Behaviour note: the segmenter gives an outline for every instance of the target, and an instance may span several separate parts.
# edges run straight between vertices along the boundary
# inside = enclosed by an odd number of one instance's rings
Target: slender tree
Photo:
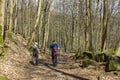
[[[101,40],[102,38],[101,42],[102,40],[101,45],[101,49],[102,51],[105,50],[106,44],[107,35],[107,31],[108,17],[108,0],[104,0],[104,2],[103,0],[104,4],[103,17],[103,22],[102,27],[103,25],[102,30],[102,37]]]
[[[18,4],[17,0],[15,0],[14,5],[15,3],[14,10],[14,20],[13,18],[14,22],[13,28],[14,26],[13,31],[15,33],[17,33],[17,27],[18,15],[18,9],[17,2]]]
[[[28,43],[28,45],[29,47],[35,37],[35,33],[36,29],[38,26],[39,21],[40,17],[41,9],[42,0],[38,0],[38,7],[37,18],[35,23],[34,28],[31,32],[31,33]]]
[[[0,43],[1,47],[3,43],[3,39],[4,27],[4,18],[5,6],[5,0],[0,0],[0,11],[1,9],[0,14]]]
[[[10,19],[9,24],[9,33],[7,34],[11,34],[13,27],[13,14],[16,2],[16,0],[11,0],[10,3],[10,17],[9,21]]]
[[[86,21],[85,34],[85,45],[86,51],[91,51],[92,49],[92,34],[91,21],[91,0],[86,0]]]
[[[49,30],[49,22],[50,8],[53,0],[46,0],[45,2],[44,15],[43,28],[43,44],[44,50],[46,47],[48,42]]]

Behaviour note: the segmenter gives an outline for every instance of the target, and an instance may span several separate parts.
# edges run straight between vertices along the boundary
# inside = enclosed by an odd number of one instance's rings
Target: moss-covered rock
[[[94,59],[94,53],[92,52],[83,52],[83,58],[90,59]]]
[[[120,69],[120,57],[116,56],[114,56],[110,59],[109,60],[106,66],[106,71],[119,71]]]
[[[112,55],[110,54],[102,53],[98,53],[100,54],[96,54],[95,57],[95,61],[100,62],[105,62],[109,61],[112,57]]]
[[[95,55],[95,60],[98,62],[104,62],[106,57],[106,54],[102,53],[98,54]]]
[[[8,78],[7,77],[1,76],[0,76],[0,80],[13,80]]]
[[[115,61],[111,60],[110,60],[108,68],[110,70],[117,70],[117,65]]]
[[[97,66],[98,64],[96,61],[88,59],[87,59],[83,61],[82,64],[83,68],[88,67],[90,65]]]

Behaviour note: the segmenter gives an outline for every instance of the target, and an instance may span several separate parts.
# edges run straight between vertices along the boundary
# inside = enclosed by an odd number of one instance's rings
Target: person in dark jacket
[[[54,40],[53,41],[50,45],[51,46],[49,46],[51,50],[51,54],[53,66],[57,66],[57,56],[59,47],[58,43]]]
[[[38,48],[39,50],[38,44],[39,43],[35,42],[32,48],[33,54],[33,64],[36,65],[38,64]]]

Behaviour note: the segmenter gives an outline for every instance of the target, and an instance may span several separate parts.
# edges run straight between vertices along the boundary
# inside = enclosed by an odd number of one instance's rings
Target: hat
[[[37,41],[36,43],[35,41],[35,45],[38,45]]]

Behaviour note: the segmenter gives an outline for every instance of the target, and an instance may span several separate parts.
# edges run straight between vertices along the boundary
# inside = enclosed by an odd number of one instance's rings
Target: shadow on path
[[[77,76],[73,74],[67,73],[60,70],[56,69],[52,66],[52,64],[47,63],[42,60],[41,61],[40,59],[39,64],[41,64],[52,70],[63,74],[64,75],[72,77],[79,80],[88,80],[90,79],[83,78],[79,76]]]

